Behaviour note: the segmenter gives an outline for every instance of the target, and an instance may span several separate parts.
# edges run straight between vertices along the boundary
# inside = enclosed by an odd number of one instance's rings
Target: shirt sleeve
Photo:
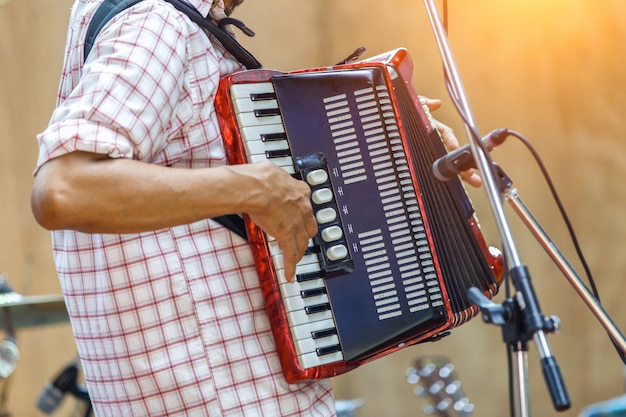
[[[46,161],[73,151],[83,151],[109,155],[114,158],[131,158],[148,161],[166,145],[169,130],[175,117],[180,118],[179,104],[186,93],[186,52],[190,21],[168,5],[146,1],[138,4],[114,17],[100,32],[84,65],[80,78],[67,96],[61,99],[46,130],[37,136],[40,149],[36,172]],[[82,53],[82,48],[69,45],[75,53]]]

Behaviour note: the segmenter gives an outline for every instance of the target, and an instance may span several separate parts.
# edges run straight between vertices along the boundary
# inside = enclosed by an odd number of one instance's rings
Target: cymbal
[[[0,328],[6,329],[6,315],[4,310],[8,309],[10,316],[10,320],[14,329],[37,326],[69,322],[69,318],[62,294],[54,295],[44,295],[24,296],[18,293],[12,292],[0,293]]]

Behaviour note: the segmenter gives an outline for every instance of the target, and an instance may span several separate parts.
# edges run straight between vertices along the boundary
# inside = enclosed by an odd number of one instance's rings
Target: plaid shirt
[[[53,253],[94,410],[98,417],[181,416],[327,416],[335,414],[330,382],[325,380],[289,385],[283,379],[250,250],[245,241],[208,219],[184,226],[144,233],[119,235],[86,234],[72,231],[53,231]],[[48,160],[76,150],[106,154],[114,158],[132,158],[149,163],[181,168],[211,167],[226,163],[221,137],[212,106],[219,78],[240,68],[203,31],[168,4],[158,0],[146,0],[115,17],[101,32],[83,67],[83,41],[88,23],[101,1],[77,0],[72,11],[58,102],[48,128],[37,137],[40,145],[38,168]],[[190,1],[205,16],[213,6],[209,0]]]

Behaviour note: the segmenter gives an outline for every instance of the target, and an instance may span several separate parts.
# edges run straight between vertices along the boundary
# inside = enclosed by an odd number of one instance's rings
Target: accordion
[[[503,273],[502,256],[496,249],[487,246],[466,191],[458,179],[440,183],[432,174],[432,163],[446,152],[428,109],[421,102],[411,83],[413,64],[407,50],[400,48],[361,62],[285,73],[263,69],[238,72],[221,80],[215,104],[230,164],[252,163],[269,160],[309,184],[319,232],[297,266],[295,283],[285,281],[280,250],[274,241],[243,214],[284,375],[289,382],[336,376],[409,345],[440,338],[479,313],[468,298],[467,289],[476,286],[490,299],[497,293]]]

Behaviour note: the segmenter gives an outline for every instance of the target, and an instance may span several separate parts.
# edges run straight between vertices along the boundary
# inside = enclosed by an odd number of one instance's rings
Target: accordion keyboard
[[[311,240],[306,254],[296,266],[296,275],[294,283],[289,283],[284,275],[284,265],[281,251],[273,238],[268,236],[268,242],[282,297],[294,345],[300,365],[305,369],[343,360],[336,327],[324,281],[325,272],[317,254],[320,250],[320,245]],[[241,84],[233,85],[230,90],[234,108],[248,162],[254,163],[268,161],[278,165],[290,174],[296,174],[295,164],[290,152],[281,115],[272,83]],[[341,242],[342,230],[336,226],[324,227],[337,217],[336,211],[327,205],[333,198],[332,191],[324,186],[328,181],[328,174],[322,169],[314,169],[303,179],[313,188],[312,195],[313,205],[325,204],[324,208],[315,212],[320,234],[326,243],[325,256],[332,261],[340,261],[348,257],[348,250]]]

